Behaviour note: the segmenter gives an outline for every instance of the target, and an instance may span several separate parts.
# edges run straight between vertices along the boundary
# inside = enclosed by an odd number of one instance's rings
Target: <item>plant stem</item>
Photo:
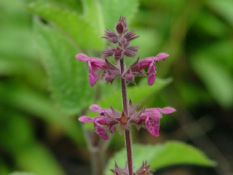
[[[129,129],[125,131],[125,139],[127,155],[127,159],[129,175],[133,175],[133,167],[132,152],[131,139],[130,126]],[[122,78],[121,79],[122,96],[123,105],[123,109],[126,116],[128,117],[128,106],[127,93],[127,89],[126,80]],[[124,59],[123,57],[120,61],[121,73],[122,75],[124,71]]]

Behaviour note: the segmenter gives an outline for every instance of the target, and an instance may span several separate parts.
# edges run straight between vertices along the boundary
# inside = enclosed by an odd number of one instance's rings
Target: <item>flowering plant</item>
[[[127,163],[124,169],[118,167],[117,162],[115,165],[115,169],[111,170],[115,175],[150,175],[153,171],[149,170],[149,166],[147,162],[143,162],[141,168],[135,172],[133,169],[132,150],[131,141],[130,124],[136,125],[138,129],[145,127],[151,135],[157,137],[159,134],[160,119],[163,114],[170,114],[176,111],[173,107],[155,108],[145,108],[139,109],[139,105],[133,105],[132,99],[128,101],[127,92],[127,84],[131,83],[135,83],[135,76],[147,76],[145,68],[148,68],[147,73],[149,74],[148,79],[148,85],[151,86],[154,84],[156,77],[156,61],[163,60],[170,55],[165,53],[161,53],[154,57],[150,57],[140,60],[138,57],[133,64],[127,68],[125,64],[125,56],[130,57],[135,57],[138,50],[138,46],[130,46],[130,41],[138,37],[135,33],[135,31],[128,31],[126,19],[121,16],[115,27],[116,33],[108,29],[103,37],[112,43],[119,44],[115,47],[108,47],[106,50],[102,51],[103,59],[88,56],[82,53],[77,54],[76,57],[79,61],[88,62],[89,74],[89,81],[91,86],[95,85],[98,79],[97,71],[100,70],[102,71],[101,77],[103,77],[107,83],[112,83],[118,77],[120,77],[121,81],[123,111],[119,112],[112,107],[110,109],[102,108],[96,104],[91,105],[89,109],[93,112],[98,113],[97,117],[92,118],[88,116],[81,116],[78,120],[84,123],[94,123],[95,132],[104,140],[109,140],[106,130],[111,134],[116,133],[116,126],[118,125],[119,132],[125,132],[125,137],[127,153]],[[116,64],[112,64],[109,59],[112,55]]]

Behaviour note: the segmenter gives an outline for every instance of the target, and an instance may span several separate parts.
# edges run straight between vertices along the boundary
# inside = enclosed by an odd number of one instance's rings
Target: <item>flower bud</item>
[[[130,41],[134,39],[140,37],[136,35],[135,32],[136,31],[129,31],[131,32],[127,32],[124,36],[125,39],[127,39],[127,41]]]
[[[108,47],[107,49],[102,51],[102,54],[104,58],[106,58],[110,57],[114,55],[114,47]]]
[[[118,42],[118,36],[112,31],[108,29],[107,29],[104,36],[101,37],[104,38],[108,39],[109,42],[116,43]]]
[[[115,27],[116,30],[118,34],[123,34],[123,33],[127,32],[127,24],[125,19],[126,18],[121,16],[118,22]]]
[[[121,48],[120,47],[116,47],[114,50],[114,57],[116,61],[117,61],[122,58],[122,52],[123,52]]]
[[[129,48],[128,46],[124,52],[124,56],[125,55],[129,57],[135,57],[137,53],[138,49],[138,47],[136,46],[129,46]]]

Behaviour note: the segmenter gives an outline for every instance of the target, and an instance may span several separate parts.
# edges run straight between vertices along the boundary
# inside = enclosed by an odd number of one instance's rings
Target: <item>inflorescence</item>
[[[156,56],[142,59],[142,60],[138,57],[134,63],[127,68],[122,68],[119,62],[124,59],[124,56],[131,57],[136,57],[138,50],[138,46],[130,46],[130,41],[139,37],[135,33],[135,31],[128,31],[126,21],[124,17],[121,17],[115,27],[116,32],[107,29],[103,38],[107,39],[109,42],[117,44],[117,47],[110,46],[105,50],[102,51],[103,59],[88,56],[82,53],[76,55],[76,58],[81,61],[88,63],[89,73],[89,81],[91,86],[95,85],[98,79],[97,71],[99,70],[103,71],[101,75],[107,83],[112,83],[117,77],[121,77],[127,83],[135,83],[135,76],[148,76],[148,83],[151,87],[154,83],[156,78],[156,61],[163,60],[170,55],[164,53],[160,53]],[[138,129],[145,127],[152,136],[159,136],[159,131],[161,114],[170,114],[176,111],[173,107],[157,108],[144,108],[139,111],[139,104],[134,106],[131,100],[129,100],[127,108],[127,114],[124,110],[120,112],[111,107],[110,109],[102,108],[96,104],[91,105],[89,109],[93,112],[98,113],[97,116],[92,118],[87,116],[81,116],[78,120],[84,123],[91,123],[93,122],[96,133],[102,138],[106,140],[109,139],[106,130],[111,134],[115,134],[117,124],[119,132],[129,130],[130,123],[136,125]],[[134,175],[150,175],[152,171],[149,170],[149,165],[144,161],[142,166]],[[115,170],[110,170],[117,175],[127,175],[127,167],[124,169],[120,169],[115,163]],[[112,64],[109,60],[110,56],[114,58],[116,65]],[[147,73],[144,69],[148,68]]]

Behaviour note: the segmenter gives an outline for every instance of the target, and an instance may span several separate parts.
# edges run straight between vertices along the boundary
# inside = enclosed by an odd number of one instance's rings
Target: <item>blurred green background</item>
[[[155,107],[174,106],[178,111],[172,116],[164,116],[161,122],[161,128],[160,137],[154,138],[143,130],[133,132],[133,142],[138,143],[163,143],[169,140],[177,140],[194,145],[204,152],[209,157],[217,162],[213,174],[230,175],[233,171],[233,115],[233,0],[142,0],[138,1],[134,0],[49,0],[45,1],[20,0],[0,0],[0,164],[0,175],[6,175],[15,171],[28,172],[34,172],[38,175],[59,175],[66,174],[70,175],[89,172],[90,160],[81,124],[77,120],[78,116],[85,113],[87,106],[95,102],[105,107],[112,105],[117,108],[121,107],[120,102],[119,79],[112,85],[106,85],[101,79],[94,89],[89,86],[87,65],[79,62],[74,58],[75,54],[82,52],[92,56],[101,57],[100,52],[107,44],[101,37],[106,27],[112,30],[120,15],[126,16],[130,29],[134,29],[140,37],[132,43],[140,47],[139,54],[141,58],[156,55],[160,52],[165,52],[171,54],[166,61],[159,62],[157,68],[158,81],[152,88],[146,85],[145,80],[137,79],[138,88],[130,84],[129,95],[135,102],[145,104],[149,107]],[[112,140],[106,157],[110,156],[124,146],[123,136],[115,136]],[[129,58],[128,65],[134,60]],[[186,173],[181,171],[177,174]]]

